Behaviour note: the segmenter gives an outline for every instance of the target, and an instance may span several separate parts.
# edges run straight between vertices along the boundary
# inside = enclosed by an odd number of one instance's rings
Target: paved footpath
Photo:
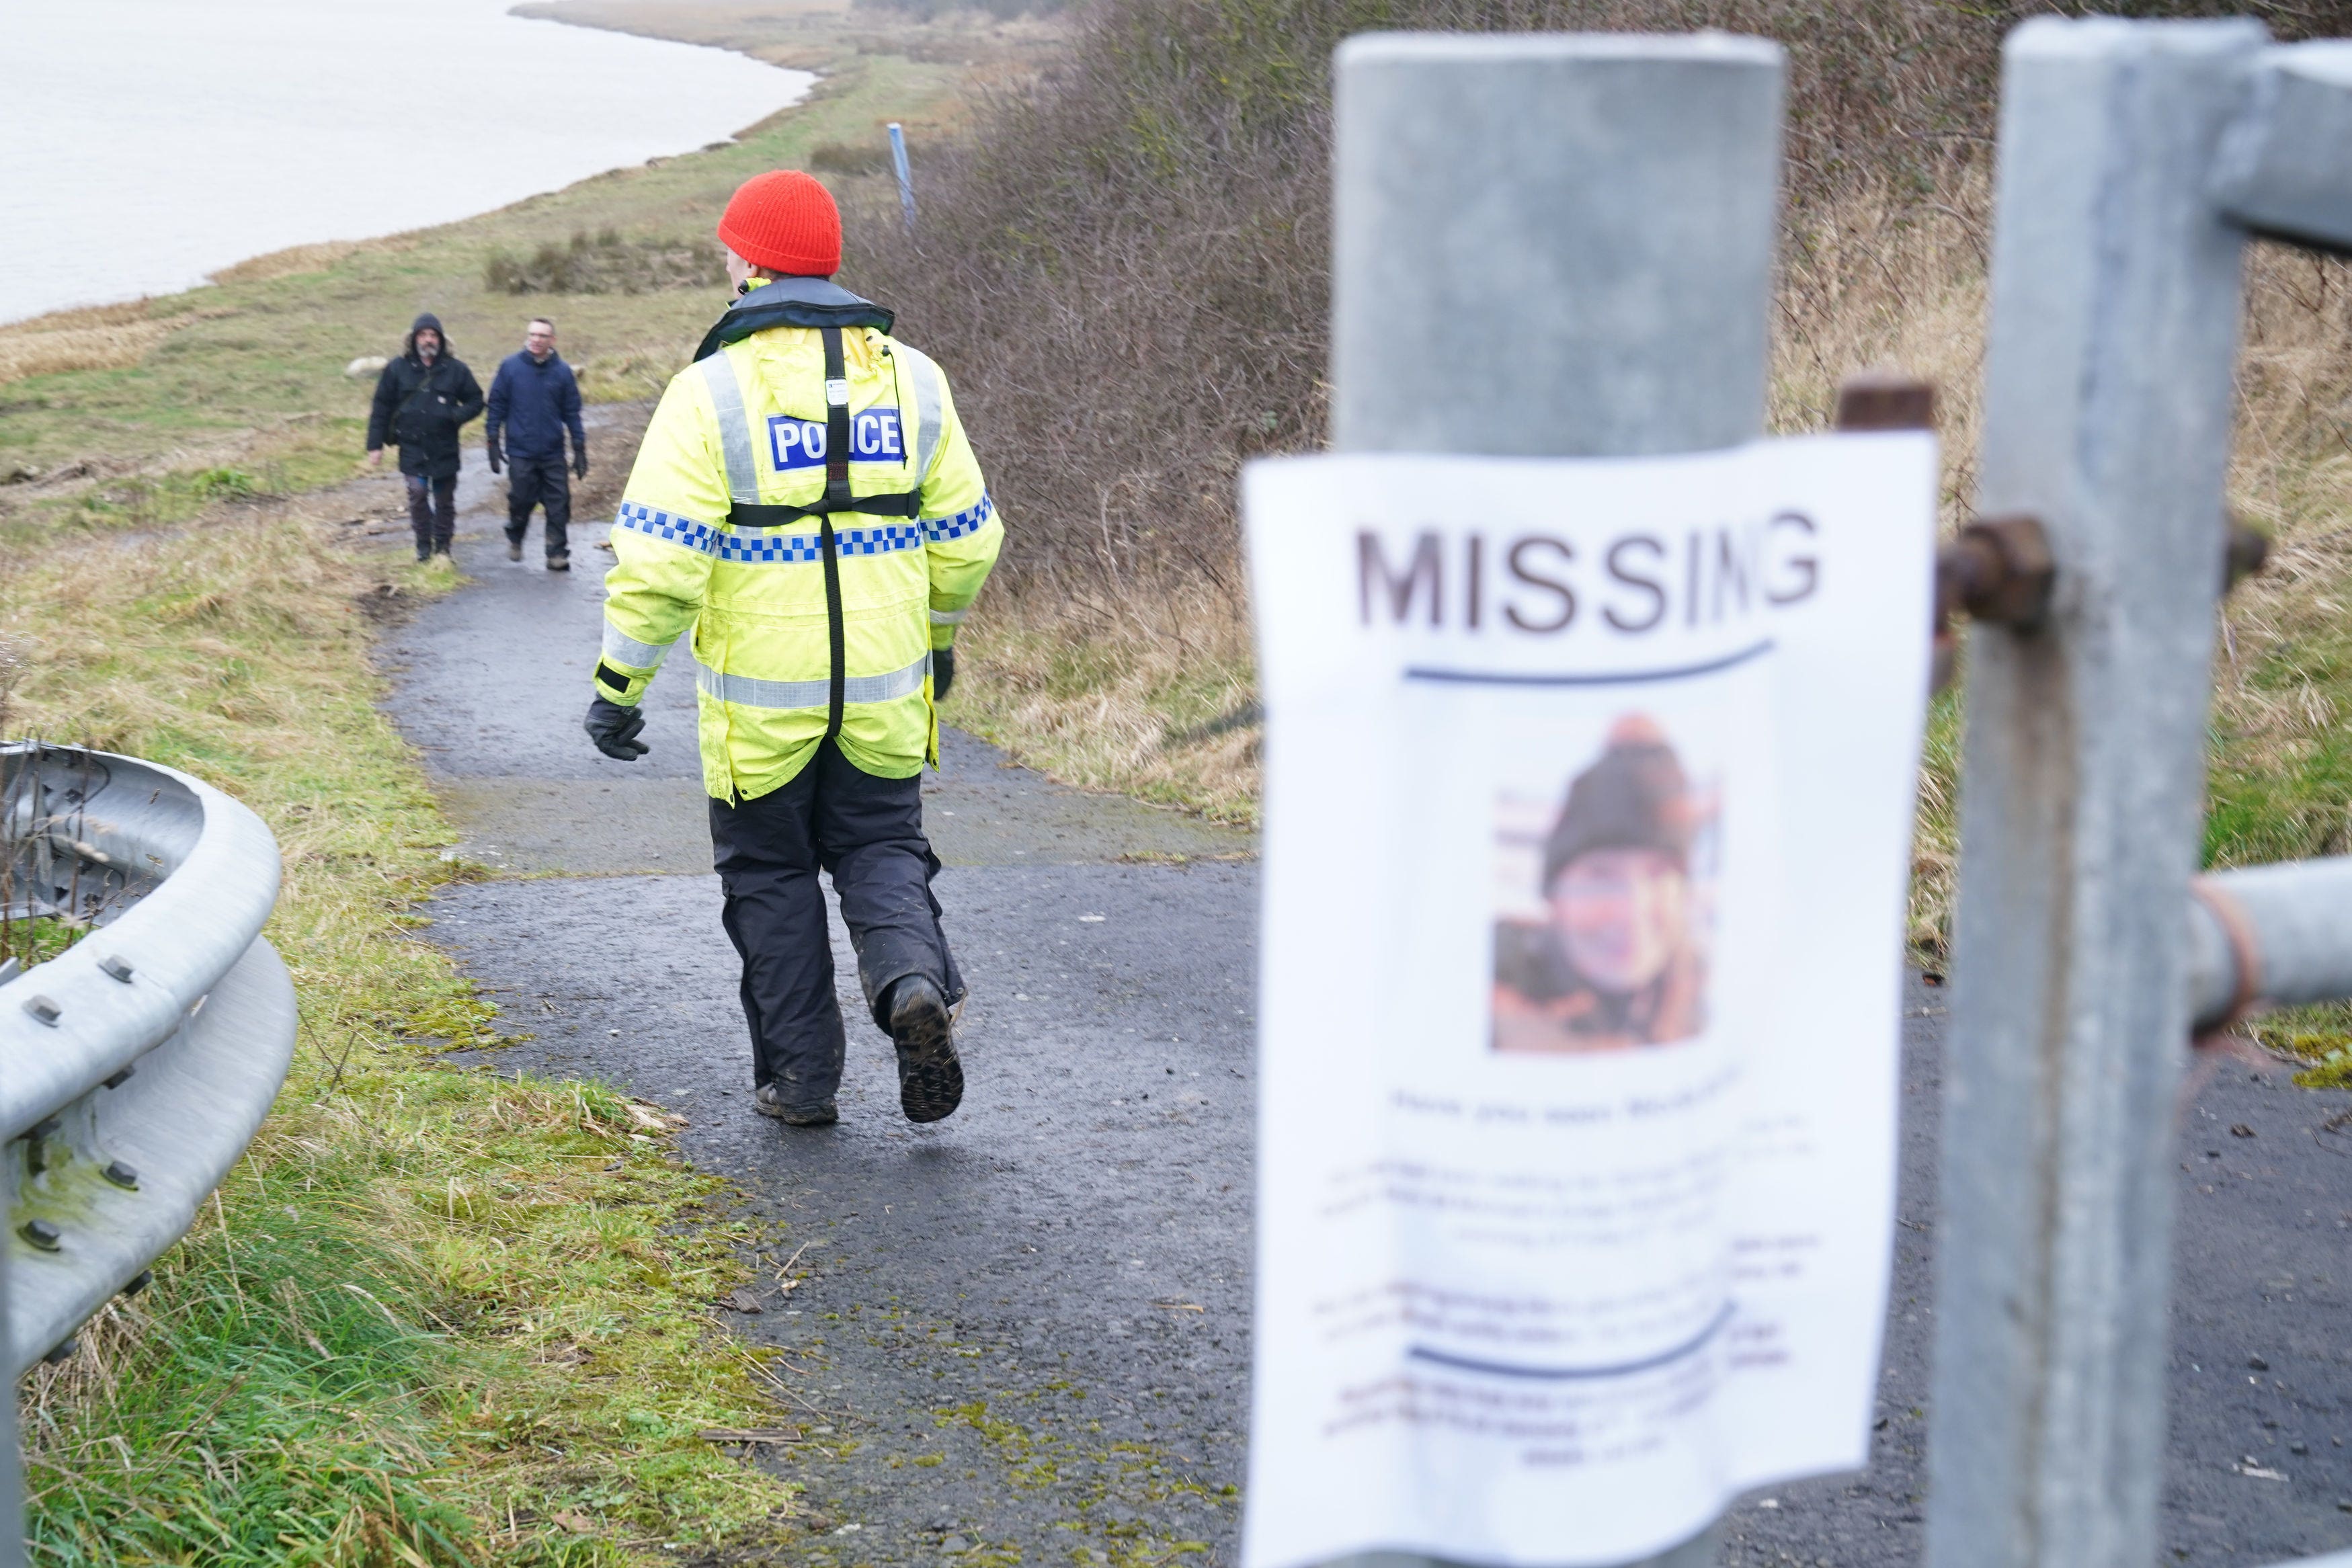
[[[888,1040],[863,1022],[845,937],[835,936],[852,1038],[838,1128],[789,1132],[751,1113],[746,1045],[693,756],[691,666],[681,652],[649,696],[650,757],[627,766],[594,755],[579,727],[600,621],[603,526],[577,527],[570,577],[503,559],[501,495],[477,465],[462,485],[458,562],[476,580],[391,636],[394,716],[423,752],[468,857],[516,874],[453,889],[436,903],[434,934],[499,1002],[519,1043],[481,1058],[487,1070],[599,1077],[686,1116],[685,1154],[739,1185],[767,1235],[759,1281],[727,1321],[748,1341],[777,1348],[778,1424],[799,1436],[754,1456],[807,1489],[788,1561],[847,1564],[1234,1564],[1246,1430],[1255,882],[1249,839],[1179,816],[1057,787],[952,733],[925,794],[950,934],[974,992],[961,1030],[970,1089],[955,1118],[919,1129],[899,1118]],[[2164,1563],[2221,1568],[2352,1546],[2352,1101],[2231,1068],[2208,1083],[2185,1123]],[[1727,1564],[1904,1565],[1919,1561],[1942,993],[1913,981],[1906,1004],[1903,1214],[1874,1466],[1865,1475],[1787,1486],[1746,1499],[1727,1522]]]

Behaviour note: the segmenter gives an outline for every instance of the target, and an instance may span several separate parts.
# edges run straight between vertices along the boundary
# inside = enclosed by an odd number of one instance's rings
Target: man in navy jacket
[[[571,499],[564,458],[564,432],[571,433],[572,473],[584,479],[587,468],[580,395],[572,371],[555,352],[555,329],[550,320],[538,317],[528,323],[525,349],[500,362],[488,397],[487,450],[493,474],[509,465],[509,522],[506,532],[509,560],[520,560],[533,507],[544,505],[546,569],[559,572],[569,570],[568,541]]]

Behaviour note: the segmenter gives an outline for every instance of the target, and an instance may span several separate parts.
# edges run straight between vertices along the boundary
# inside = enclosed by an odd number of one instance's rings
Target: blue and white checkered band
[[[822,543],[820,535],[739,533],[724,529],[718,534],[712,554],[719,560],[766,563],[814,562],[822,559]],[[855,528],[835,528],[836,550],[843,556],[872,556],[920,548],[924,538],[919,526],[910,523]]]
[[[717,531],[709,525],[685,516],[660,511],[642,505],[625,501],[620,505],[614,526],[637,531],[704,553],[709,552]]]
[[[740,534],[724,530],[718,535],[712,553],[718,560],[768,563],[812,562],[822,559],[822,543],[818,536]]]
[[[985,492],[980,501],[971,507],[947,517],[922,519],[920,527],[930,542],[946,542],[978,531],[992,518],[993,510],[992,498]]]
[[[924,541],[922,528],[918,525],[912,522],[865,528],[837,528],[836,538],[839,549],[844,555],[877,555],[921,547]]]
[[[625,501],[620,507],[615,526],[638,531],[713,556],[718,560],[753,563],[816,562],[823,559],[820,535],[749,532],[715,528],[688,517]],[[927,531],[940,525],[908,523],[835,528],[836,549],[843,556],[874,556],[922,548]]]

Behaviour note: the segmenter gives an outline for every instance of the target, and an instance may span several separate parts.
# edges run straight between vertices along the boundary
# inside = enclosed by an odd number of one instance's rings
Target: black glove
[[[489,470],[495,476],[502,471],[503,456],[499,444],[494,439],[486,443],[486,453]]]
[[[583,449],[575,447],[573,467],[574,477],[583,480],[587,476],[589,470],[588,457]]]
[[[604,756],[617,760],[632,761],[649,751],[649,747],[636,738],[645,727],[645,717],[637,707],[625,707],[599,696],[593,698],[583,727],[593,742]]]
[[[955,666],[953,650],[950,647],[933,650],[930,655],[934,701],[944,701],[954,681]]]

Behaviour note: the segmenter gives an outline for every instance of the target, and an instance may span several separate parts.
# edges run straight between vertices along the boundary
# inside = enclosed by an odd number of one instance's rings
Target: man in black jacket
[[[406,338],[403,355],[385,365],[375,392],[367,436],[367,465],[379,467],[386,441],[400,447],[399,467],[405,479],[418,561],[449,552],[454,528],[454,493],[459,465],[458,432],[463,423],[482,413],[485,399],[471,371],[450,353],[437,317],[420,313]]]
[[[572,502],[564,458],[564,435],[568,429],[573,458],[572,472],[584,479],[587,466],[580,395],[572,371],[555,352],[555,330],[550,319],[536,317],[528,323],[525,348],[500,362],[488,396],[487,456],[493,474],[509,465],[509,521],[506,533],[509,560],[520,560],[533,507],[545,505],[545,566],[551,571],[569,570],[567,530]]]

